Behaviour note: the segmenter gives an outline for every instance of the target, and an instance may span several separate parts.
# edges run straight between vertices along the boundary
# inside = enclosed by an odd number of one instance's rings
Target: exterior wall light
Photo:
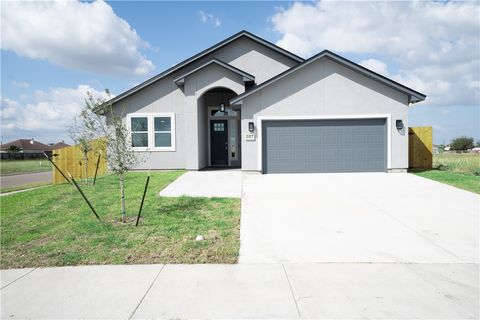
[[[249,122],[248,124],[248,128],[249,132],[253,133],[254,131],[254,122]]]
[[[225,105],[226,104],[222,103],[220,105],[220,112],[225,112]]]
[[[402,130],[404,127],[403,121],[401,120],[396,120],[396,126],[397,130]]]

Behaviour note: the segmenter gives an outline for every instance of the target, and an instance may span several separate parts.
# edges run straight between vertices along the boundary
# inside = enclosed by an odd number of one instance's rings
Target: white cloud
[[[14,80],[11,81],[11,82],[14,87],[27,88],[31,87],[30,86],[30,84],[26,82],[18,82]]]
[[[384,74],[389,71],[389,76],[398,81],[428,95],[425,104],[436,105],[476,105],[480,104],[479,75],[480,55],[479,46],[480,24],[480,6],[478,2],[429,2],[425,1],[407,2],[321,2],[311,3],[296,2],[287,9],[279,9],[271,19],[274,30],[280,33],[281,37],[277,44],[300,55],[309,56],[324,49],[328,49],[343,54],[357,54],[363,56],[380,57],[382,61],[375,59],[367,59],[360,62],[367,67]],[[392,70],[385,62],[395,64],[397,70]]]
[[[54,137],[52,141],[66,138],[69,126],[73,118],[83,107],[87,92],[91,92],[96,97],[106,97],[105,93],[98,91],[87,85],[80,85],[75,88],[53,88],[46,91],[39,90],[35,92],[35,100],[29,103],[25,103],[1,97],[0,115],[2,132],[2,137],[11,139],[25,138],[26,135],[38,138],[43,136]]]
[[[96,73],[123,75],[142,75],[148,73],[154,69],[154,64],[140,52],[140,48],[145,48],[149,46],[126,21],[116,15],[108,4],[100,0],[93,2],[61,1],[1,1],[1,9],[2,49],[12,50],[19,55],[34,59],[45,59],[53,64],[70,69],[87,70]]]
[[[387,65],[383,62],[379,60],[373,59],[366,59],[368,60],[363,60],[359,62],[359,64],[373,71],[385,76],[388,76],[388,69]]]
[[[200,19],[204,24],[211,23],[214,27],[218,27],[221,26],[221,22],[218,17],[216,17],[212,14],[200,10],[199,13]]]

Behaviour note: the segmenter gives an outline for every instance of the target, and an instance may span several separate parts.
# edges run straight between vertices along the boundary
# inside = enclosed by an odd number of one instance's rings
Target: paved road
[[[478,265],[470,264],[316,263],[312,264],[290,264],[185,265],[161,265],[93,266],[2,270],[1,309],[1,319],[35,318],[52,319],[128,319],[184,319],[188,318],[207,319],[274,319],[283,318],[294,319],[303,318],[350,319],[354,318],[371,319],[477,319],[479,315]]]
[[[52,182],[53,178],[52,171],[46,172],[30,173],[14,175],[0,176],[0,187],[5,188],[14,187],[23,185],[37,183],[41,183],[46,182],[44,183]]]

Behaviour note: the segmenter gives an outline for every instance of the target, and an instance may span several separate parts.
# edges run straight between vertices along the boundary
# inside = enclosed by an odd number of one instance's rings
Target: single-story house
[[[50,147],[52,151],[54,150],[61,149],[67,147],[71,146],[70,145],[66,143],[62,140],[62,141],[56,143],[50,144]]]
[[[9,151],[11,146],[15,146],[19,148],[18,152],[23,153],[41,153],[52,150],[51,147],[32,138],[33,139],[18,139],[1,145],[1,148],[2,152],[7,152]]]
[[[424,100],[425,95],[359,65],[327,50],[321,52],[308,59],[304,59],[246,31],[241,31],[117,96],[112,99],[113,107],[124,112],[126,124],[130,131],[133,148],[146,156],[146,161],[136,169],[180,169],[197,170],[208,167],[239,167],[244,170],[268,173],[324,172],[375,172],[402,171],[408,168],[408,110],[411,105]]]
[[[44,152],[50,155],[52,150],[51,146],[45,144],[35,140],[36,139],[30,138],[32,139],[18,139],[1,145],[0,149],[2,159],[26,159],[43,158],[44,156]],[[11,147],[14,146],[18,148],[18,151],[14,152],[11,152]]]

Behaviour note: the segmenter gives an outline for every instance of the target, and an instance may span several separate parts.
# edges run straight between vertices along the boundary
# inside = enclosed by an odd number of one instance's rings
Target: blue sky
[[[382,3],[316,2],[295,3],[289,2],[123,2],[72,3],[2,3],[1,98],[1,119],[2,143],[19,138],[35,138],[46,143],[69,139],[66,127],[73,115],[81,108],[83,96],[87,90],[100,95],[105,87],[117,94],[241,30],[245,29],[306,58],[326,48],[428,95],[427,101],[410,107],[410,126],[428,125],[434,127],[434,143],[448,142],[453,137],[464,135],[480,140],[480,76],[478,3],[401,2],[390,5]]]

